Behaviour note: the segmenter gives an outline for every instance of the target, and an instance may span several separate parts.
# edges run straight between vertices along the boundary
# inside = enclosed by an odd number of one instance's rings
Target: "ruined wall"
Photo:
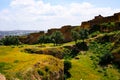
[[[71,35],[71,30],[75,27],[70,26],[72,25],[67,25],[65,26],[60,27],[62,28],[56,29],[58,28],[50,29],[48,30],[46,34],[49,35],[50,35],[54,32],[56,31],[60,31],[63,35],[65,39],[65,42],[71,41],[72,40]]]
[[[28,44],[32,44],[37,43],[38,40],[40,36],[44,34],[49,35],[51,35],[53,32],[58,31],[62,32],[63,35],[65,39],[64,41],[67,42],[72,41],[71,35],[71,31],[74,27],[69,25],[65,25],[67,26],[64,26],[60,28],[56,29],[58,28],[50,29],[48,30],[46,34],[44,31],[40,31],[39,33],[32,33],[26,36],[23,36],[18,39],[23,43]]]
[[[41,31],[37,33],[32,33],[26,36],[20,37],[19,38],[20,42],[27,44],[32,44],[37,43],[38,40],[41,35],[45,34],[44,31]]]
[[[81,27],[83,28],[87,28],[88,29],[92,26],[98,24],[112,22],[120,22],[120,13],[116,13],[112,16],[104,17],[100,15],[95,17],[95,18],[89,21],[83,22],[82,21]]]

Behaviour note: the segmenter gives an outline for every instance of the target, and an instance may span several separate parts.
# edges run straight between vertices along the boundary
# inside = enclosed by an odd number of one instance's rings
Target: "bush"
[[[71,57],[71,50],[67,49],[64,49],[63,54],[64,54],[64,58],[65,60],[70,59],[71,59],[72,55]]]
[[[1,39],[1,40],[4,46],[5,45],[19,45],[20,43],[20,42],[17,36],[6,36],[6,37]]]
[[[90,34],[96,32],[96,31],[100,31],[100,25],[94,25],[90,27],[92,28],[89,30],[89,32]]]
[[[26,52],[29,53],[35,53],[36,51],[36,50],[28,48],[23,50]]]
[[[45,71],[48,72],[49,71],[49,67],[47,66],[45,66]]]
[[[64,79],[66,80],[66,79],[71,77],[71,75],[69,71],[68,71],[72,66],[70,61],[66,60],[65,62],[64,60]]]
[[[87,51],[88,49],[87,43],[83,42],[78,42],[76,45],[79,50]]]
[[[112,54],[111,53],[108,53],[104,54],[101,58],[100,56],[100,60],[99,64],[102,65],[106,65],[110,63],[111,63],[111,60],[112,62],[114,58]]]
[[[64,71],[68,71],[72,66],[70,61],[66,60],[64,62]]]
[[[76,47],[74,47],[71,51],[70,55],[71,55],[72,58],[78,55],[79,51],[80,50]]]
[[[93,60],[95,65],[99,64],[100,65],[106,65],[112,62],[113,60],[113,56],[111,52],[111,47],[112,49],[111,43],[107,43],[103,44],[95,42],[92,42],[89,47],[89,50],[93,53],[95,54],[91,55],[91,59]]]
[[[43,76],[44,74],[44,72],[42,70],[38,69],[37,71],[39,75]]]

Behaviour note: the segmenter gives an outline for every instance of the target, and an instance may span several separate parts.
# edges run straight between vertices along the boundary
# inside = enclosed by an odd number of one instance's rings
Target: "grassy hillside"
[[[63,62],[58,59],[49,55],[32,54],[26,53],[23,51],[25,48],[35,48],[39,45],[35,46],[37,45],[22,45],[20,46],[0,46],[0,73],[4,74],[8,80],[15,80],[13,79],[17,78],[21,80],[33,80],[41,78],[38,76],[43,76],[45,79],[49,74],[50,76],[50,72],[52,73],[57,72],[56,76],[58,74],[60,77],[60,72],[59,72],[60,70],[62,74],[63,66]],[[46,72],[46,70],[49,70],[49,72]]]
[[[107,52],[107,49],[108,51],[109,47],[112,47],[112,52],[113,50],[112,54],[114,55],[114,60],[119,62],[120,61],[119,58],[119,54],[120,56],[119,52],[120,44],[117,42],[119,42],[118,38],[119,39],[118,35],[120,32],[120,31],[114,31],[116,32],[104,33],[97,33],[95,34],[96,36],[91,37],[92,33],[89,37],[91,38],[85,40],[89,46],[89,50],[85,51],[80,51],[78,55],[75,57],[69,60],[71,63],[72,67],[69,71],[71,75],[71,77],[66,80],[119,80],[120,78],[120,70],[114,63],[114,61],[108,64],[103,66],[99,65],[99,60],[100,56]],[[92,41],[93,42],[95,43],[98,42],[96,45],[92,46],[90,46]],[[109,36],[109,40],[104,39],[105,36],[106,38],[106,35]],[[75,44],[72,42],[70,44],[68,43],[65,45]],[[80,42],[82,41],[77,41]]]
[[[66,79],[69,80],[119,80],[120,78],[120,72],[119,68],[115,65],[113,61],[108,64],[104,66],[99,65],[99,62],[102,55],[108,51],[109,47],[112,47],[112,53],[120,56],[119,53],[120,49],[119,40],[119,35],[120,31],[113,31],[115,32],[105,33],[101,33],[97,32],[90,35],[89,34],[89,38],[84,40],[88,46],[89,48],[88,50],[84,51],[78,48],[76,49],[75,43],[74,41],[62,44],[62,45],[55,46],[52,44],[51,43],[47,44],[43,44],[42,46],[38,44],[34,45],[29,45],[9,46],[0,46],[0,73],[1,73],[9,80],[13,80],[17,79],[22,80],[41,80],[39,79],[46,80],[63,80],[65,65],[64,67],[63,61],[67,59],[64,58],[65,54],[75,54],[77,49],[78,51],[79,49],[79,53],[73,57],[68,58],[69,56],[65,57],[70,61],[72,66],[69,70],[71,77]],[[68,50],[68,52],[64,52],[65,48],[69,49]],[[97,43],[92,46],[91,47],[91,42],[95,43]],[[115,56],[115,58],[119,61],[118,56]],[[78,42],[82,43],[82,40],[78,40]],[[78,46],[81,47],[81,45]]]
[[[72,77],[67,79],[70,80],[119,80],[120,78],[120,74],[118,70],[119,69],[114,68],[114,66],[107,67],[103,69],[104,68],[99,67],[94,69],[94,65],[92,59],[91,61],[90,54],[92,54],[88,52],[84,54],[80,54],[76,57],[79,57],[79,61],[78,59],[74,59],[70,60],[72,63],[72,68],[70,70],[71,76]]]

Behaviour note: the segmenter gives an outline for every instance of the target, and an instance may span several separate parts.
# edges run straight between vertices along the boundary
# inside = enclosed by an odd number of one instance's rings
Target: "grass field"
[[[14,78],[20,76],[17,74],[21,74],[25,75],[23,74],[28,72],[26,71],[30,71],[29,70],[34,68],[35,64],[40,63],[39,68],[44,71],[44,67],[47,67],[45,66],[49,67],[50,72],[51,71],[55,70],[53,71],[59,71],[57,70],[63,69],[63,65],[62,61],[61,61],[58,59],[49,55],[31,54],[25,53],[23,50],[26,48],[35,48],[39,45],[21,45],[19,46],[0,46],[0,73],[4,74],[7,78],[12,80],[13,78],[14,76]]]
[[[119,80],[120,78],[120,74],[118,70],[119,69],[114,68],[114,66],[107,67],[103,69],[103,68],[99,66],[96,68],[94,68],[94,66],[93,62],[90,58],[91,53],[88,52],[84,54],[80,54],[76,57],[79,57],[79,59],[73,59],[71,60],[72,64],[72,68],[69,70],[71,74],[71,78],[67,79],[70,80]]]
[[[47,54],[48,55],[42,54],[28,53],[24,51],[25,49],[42,50],[45,52],[45,50],[50,50],[47,52],[51,51],[52,52],[58,52],[58,56],[64,46],[72,46],[75,44],[74,40],[73,42],[65,43],[61,45],[57,46],[55,46],[51,43],[47,44],[43,44],[42,46],[38,44],[36,45],[28,45],[10,46],[0,46],[0,73],[1,73],[6,76],[7,79],[10,80],[17,80],[15,79],[26,80],[34,80],[33,78],[29,79],[29,77],[32,73],[33,76],[34,74],[37,75],[36,72],[38,71],[39,74],[45,77],[48,76],[50,76],[51,73],[56,72],[54,73],[61,71],[59,70],[64,70],[64,65],[63,63],[64,59],[59,59]],[[72,67],[69,71],[71,75],[71,77],[66,80],[120,80],[120,70],[115,67],[116,66],[111,64],[105,67],[104,67],[97,65],[99,64],[95,65],[93,60],[91,60],[91,55],[95,55],[89,50],[87,51],[81,51],[76,57],[78,58],[70,58],[71,64],[72,62]],[[93,41],[98,38],[102,36],[104,36],[104,34],[101,34],[95,37],[90,38],[86,40],[85,40],[88,44],[91,40]],[[119,50],[119,48],[118,48],[113,52],[118,52]],[[109,35],[111,35],[115,34],[115,32],[113,33],[109,33]],[[45,72],[49,70],[49,73],[47,73]],[[81,40],[78,40],[78,42],[81,42]],[[29,71],[33,71],[33,73],[31,72]],[[26,75],[28,78],[26,79]],[[51,50],[48,49],[53,49]],[[50,80],[52,80],[51,78]]]

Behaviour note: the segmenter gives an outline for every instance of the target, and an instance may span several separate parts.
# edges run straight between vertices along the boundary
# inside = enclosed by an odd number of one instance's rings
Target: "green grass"
[[[23,80],[25,79],[22,79],[24,75],[26,75],[27,72],[28,74],[30,70],[37,70],[35,69],[40,68],[40,70],[46,71],[43,69],[47,66],[48,66],[50,71],[54,72],[55,71],[60,71],[58,70],[63,69],[63,65],[62,61],[54,57],[49,55],[31,54],[25,53],[23,50],[26,48],[38,48],[39,45],[21,45],[19,46],[0,46],[0,73],[4,74],[7,78],[8,79],[12,80],[16,78],[20,78],[18,79]],[[38,64],[36,63],[41,63],[38,66],[40,67],[36,67],[34,66]],[[20,74],[21,74],[21,76],[17,75]]]
[[[40,44],[34,45],[28,45],[10,46],[0,46],[0,73],[4,74],[7,78],[7,79],[14,80],[15,78],[19,78],[20,80],[24,80],[23,77],[26,76],[29,78],[30,75],[34,73],[30,72],[33,71],[38,72],[38,74],[43,76],[45,77],[48,75],[46,71],[51,72],[56,72],[62,69],[63,69],[63,60],[60,60],[54,57],[49,55],[39,54],[30,54],[26,52],[24,52],[24,49],[29,49],[42,50],[47,51],[48,49],[52,49],[56,48],[60,50],[62,50],[61,47],[66,46],[72,46],[76,43],[73,41],[72,42],[66,43],[62,45],[57,46],[53,46],[55,45],[51,43],[47,44],[43,44],[43,46],[39,45]],[[97,65],[97,67],[96,69],[93,63],[94,61],[91,60],[90,56],[94,54],[89,51],[85,53],[83,52],[81,52],[77,57],[80,59],[74,59],[74,58],[70,60],[72,64],[72,68],[69,70],[71,74],[71,78],[67,79],[70,80],[119,80],[120,78],[120,74],[118,70],[119,69],[114,68],[114,66],[110,67],[107,67],[104,69],[101,67]],[[95,37],[91,38],[90,39],[94,41],[96,38],[106,35],[104,34],[99,34]],[[112,35],[118,32],[112,32],[107,34]],[[119,50],[120,49],[116,49],[116,50],[112,52],[118,52]],[[89,42],[89,39],[87,39],[86,42]],[[81,42],[81,40],[78,41]]]
[[[104,70],[102,67],[98,66],[98,67],[94,69],[94,65],[92,60],[90,59],[90,55],[93,53],[86,52],[88,53],[78,55],[77,57],[79,57],[79,61],[78,59],[73,59],[71,60],[72,64],[72,68],[70,70],[71,76],[72,77],[67,80],[119,80],[120,78],[120,74],[117,69],[112,66],[113,67],[108,67]]]

